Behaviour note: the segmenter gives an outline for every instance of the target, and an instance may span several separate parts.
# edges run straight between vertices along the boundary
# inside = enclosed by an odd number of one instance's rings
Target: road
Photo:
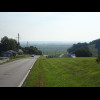
[[[27,73],[33,65],[37,59],[38,58],[41,56],[33,56],[35,57],[31,57],[18,60],[11,62],[1,65],[0,66],[0,87],[18,87],[21,82]]]
[[[64,54],[62,54],[58,57],[62,57]]]

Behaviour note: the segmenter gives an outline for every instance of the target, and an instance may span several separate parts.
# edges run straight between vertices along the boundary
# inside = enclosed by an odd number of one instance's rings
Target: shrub
[[[92,54],[88,49],[84,48],[80,48],[75,51],[75,55],[78,57],[91,57],[92,55]]]
[[[99,54],[96,60],[99,64],[100,62],[100,56]]]

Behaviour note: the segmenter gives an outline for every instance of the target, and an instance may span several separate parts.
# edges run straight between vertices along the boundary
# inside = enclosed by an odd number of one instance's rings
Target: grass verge
[[[31,57],[31,55],[19,55],[15,57],[9,57],[9,60],[0,64],[0,65],[10,62],[24,58]]]
[[[95,59],[97,58],[93,57],[85,57],[69,58],[51,58],[43,59],[43,57],[40,57],[36,62],[34,66],[31,70],[22,87],[100,87],[100,64],[97,63]]]

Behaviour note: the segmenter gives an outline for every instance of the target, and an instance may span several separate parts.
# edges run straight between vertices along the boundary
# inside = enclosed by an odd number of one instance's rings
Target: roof
[[[19,49],[18,52],[23,52],[22,49]]]
[[[8,50],[8,51],[2,53],[8,53],[12,54],[13,53],[17,53],[17,52],[12,50]]]
[[[71,57],[75,58],[77,56],[75,54],[71,54]]]
[[[75,54],[71,54],[71,56],[75,56]]]

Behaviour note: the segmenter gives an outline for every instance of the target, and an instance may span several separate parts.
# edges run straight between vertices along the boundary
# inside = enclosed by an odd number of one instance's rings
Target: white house
[[[23,53],[22,49],[19,49],[18,52],[18,54],[22,55]]]
[[[69,55],[73,58],[75,58],[77,56],[74,54]]]

